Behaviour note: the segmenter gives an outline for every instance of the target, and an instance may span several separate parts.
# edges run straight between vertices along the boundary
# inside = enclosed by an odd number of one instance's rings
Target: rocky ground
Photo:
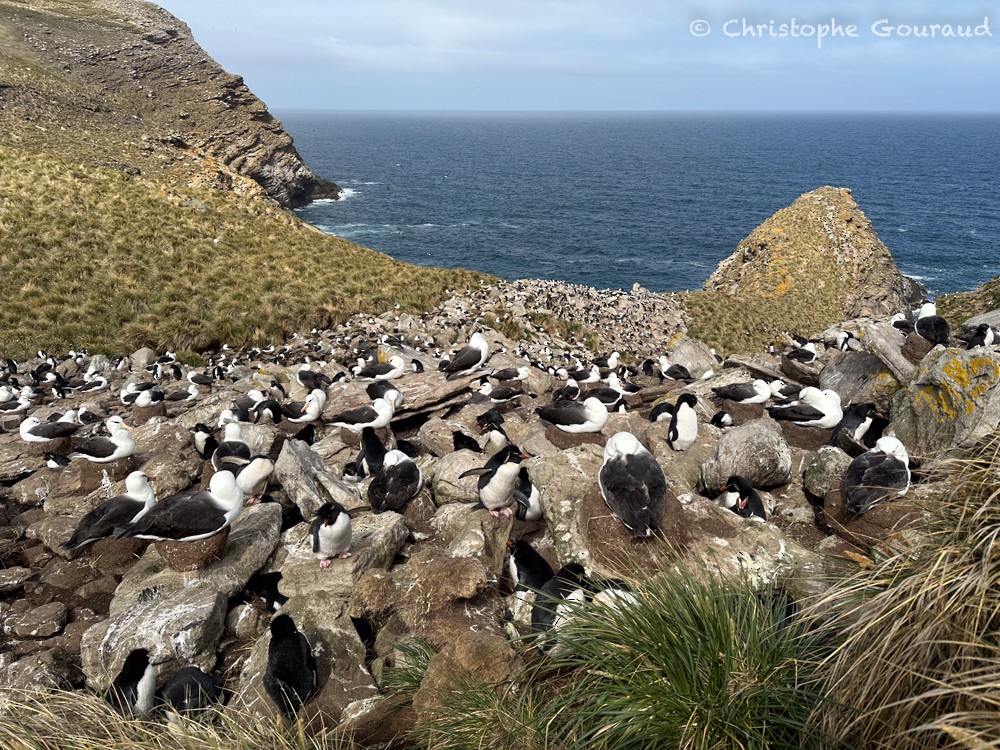
[[[189,663],[221,675],[233,694],[228,704],[266,713],[276,710],[261,688],[272,612],[258,594],[260,574],[279,573],[282,607],[308,635],[319,664],[319,687],[306,712],[327,722],[349,722],[360,739],[376,744],[408,720],[381,697],[384,671],[398,656],[395,646],[404,634],[426,639],[437,651],[413,704],[434,705],[441,686],[465,670],[496,680],[511,672],[525,646],[509,639],[526,629],[527,609],[514,619],[505,567],[507,539],[526,538],[555,565],[581,561],[590,574],[634,580],[684,561],[706,562],[720,572],[779,582],[799,597],[813,593],[884,543],[904,544],[934,491],[928,468],[940,451],[973,444],[1000,423],[1000,355],[993,349],[931,348],[918,337],[906,339],[885,322],[858,318],[819,337],[830,344],[809,367],[777,354],[753,354],[718,362],[705,345],[686,337],[679,311],[657,294],[588,291],[555,282],[525,281],[483,288],[470,297],[454,297],[427,315],[358,316],[334,330],[303,333],[275,351],[217,352],[211,358],[230,369],[226,377],[201,390],[196,401],[153,410],[124,407],[117,395],[126,382],[153,378],[144,368],[157,354],[143,349],[128,358],[132,372],[113,369],[107,358],[60,362],[57,368],[68,379],[92,365],[110,378],[111,389],[89,397],[46,398],[30,412],[40,417],[84,404],[96,415],[122,414],[135,424],[136,455],[103,467],[75,461],[67,468],[48,469],[39,449],[22,441],[16,429],[22,415],[0,416],[0,480],[2,487],[0,569],[0,695],[31,688],[106,689],[131,649],[148,647],[162,680]],[[359,452],[356,435],[321,423],[312,445],[291,438],[302,425],[244,424],[244,438],[276,462],[265,502],[245,508],[234,523],[220,559],[190,573],[171,570],[161,546],[138,540],[105,540],[72,554],[61,549],[82,514],[123,489],[122,479],[131,469],[142,468],[159,498],[206,484],[211,471],[195,451],[190,430],[199,422],[216,426],[221,412],[247,391],[281,382],[292,400],[306,395],[294,376],[303,361],[333,378],[377,347],[425,367],[394,380],[406,400],[381,438],[411,441],[427,484],[402,512],[371,513],[365,486],[343,481],[343,469]],[[907,496],[857,517],[840,500],[840,476],[858,446],[830,447],[832,432],[775,422],[762,407],[717,402],[710,388],[760,377],[834,389],[846,403],[872,401],[891,417],[890,427],[921,465]],[[478,330],[486,335],[493,353],[484,370],[534,362],[519,401],[502,407],[507,434],[530,458],[524,463],[541,496],[543,520],[531,524],[470,510],[477,499],[476,478],[459,478],[464,471],[483,465],[487,456],[453,447],[454,430],[478,437],[476,418],[492,405],[471,399],[475,374],[447,381],[437,370],[438,359]],[[577,321],[600,329],[606,344],[636,363],[660,353],[689,368],[696,380],[688,384],[641,372],[628,377],[641,388],[598,434],[571,436],[541,422],[533,411],[564,383],[549,370],[596,356]],[[618,431],[630,431],[655,455],[670,487],[661,536],[635,540],[609,512],[596,485],[605,440]],[[331,497],[353,511],[353,555],[322,570],[306,539],[307,523]],[[651,423],[646,416],[653,404],[685,392],[697,395],[700,426],[697,442],[681,453],[667,446],[667,422]],[[768,522],[745,519],[717,504],[718,487],[732,474],[743,474],[763,494]],[[324,418],[369,401],[364,381],[344,378],[330,384]],[[842,352],[831,345],[838,330],[856,333],[854,348]],[[733,414],[734,426],[721,429],[706,424],[720,407]],[[164,390],[187,387],[166,377]],[[19,364],[19,374],[39,363]]]

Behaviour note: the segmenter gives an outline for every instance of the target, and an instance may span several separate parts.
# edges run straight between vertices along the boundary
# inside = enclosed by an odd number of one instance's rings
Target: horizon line
[[[296,106],[276,106],[270,107],[276,111],[355,114],[641,114],[706,115],[764,115],[769,114],[792,115],[876,115],[953,116],[1000,116],[1000,109],[988,110],[880,110],[875,109],[845,110],[793,109],[596,109],[494,109],[460,108],[424,109],[408,108],[373,108],[369,109]]]

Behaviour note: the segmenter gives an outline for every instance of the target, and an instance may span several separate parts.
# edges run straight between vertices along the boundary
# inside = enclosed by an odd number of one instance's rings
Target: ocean
[[[324,231],[416,264],[476,269],[509,279],[530,277],[556,279],[603,288],[630,288],[636,281],[652,291],[698,290],[720,261],[757,225],[803,193],[824,185],[850,188],[903,273],[920,281],[932,295],[971,289],[999,274],[1000,222],[1000,117],[990,115],[625,113],[282,112],[279,116],[309,166],[345,189],[342,200],[315,202],[297,213]]]

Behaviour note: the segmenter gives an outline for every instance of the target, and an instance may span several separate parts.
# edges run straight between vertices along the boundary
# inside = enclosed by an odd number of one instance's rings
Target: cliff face
[[[302,161],[289,136],[238,76],[228,74],[195,42],[188,27],[163,9],[141,0],[0,0],[0,127],[2,143],[168,181],[254,193],[261,190],[287,208],[302,205],[315,198],[338,196],[338,187],[314,174]]]
[[[908,310],[923,297],[923,291],[918,284],[900,273],[886,247],[879,239],[870,221],[855,203],[848,188],[823,187],[800,196],[791,206],[774,213],[738,245],[735,253],[721,263],[705,283],[704,288],[732,295],[758,295],[774,299],[786,296],[801,297],[803,302],[828,300],[837,307],[830,312],[839,320],[861,317],[885,316]]]

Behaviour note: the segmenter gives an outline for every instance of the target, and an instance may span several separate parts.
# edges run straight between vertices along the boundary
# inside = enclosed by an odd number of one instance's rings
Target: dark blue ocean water
[[[1000,203],[1000,118],[991,116],[614,113],[396,113],[288,112],[279,115],[311,168],[347,189],[341,202],[319,202],[300,210],[301,217],[326,231],[417,264],[478,269],[506,278],[539,277],[627,290],[636,281],[654,291],[695,289],[756,225],[803,193],[823,185],[849,187],[904,273],[919,280],[934,294],[970,289],[1000,273]]]

